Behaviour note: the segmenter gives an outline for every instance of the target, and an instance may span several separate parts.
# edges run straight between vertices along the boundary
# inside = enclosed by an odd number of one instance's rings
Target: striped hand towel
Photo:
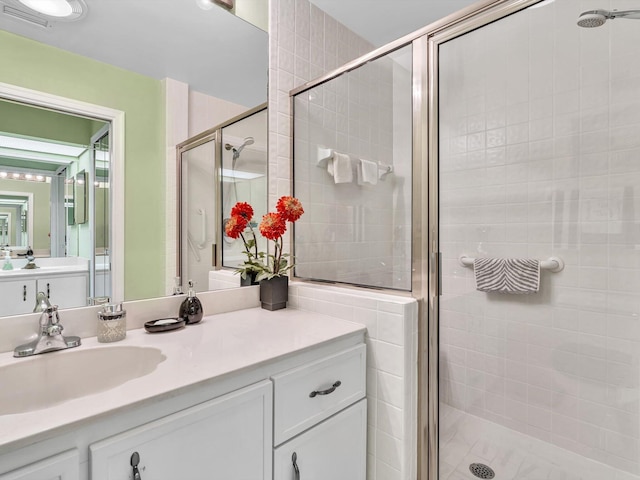
[[[509,259],[487,258],[476,258],[474,261],[474,270],[477,290],[485,292],[493,292],[515,294],[525,294],[534,293],[539,291],[540,268],[540,261],[532,259]]]

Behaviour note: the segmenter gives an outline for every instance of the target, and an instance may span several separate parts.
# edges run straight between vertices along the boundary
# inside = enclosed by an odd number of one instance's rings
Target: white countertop
[[[143,329],[128,331],[125,341],[106,344],[99,344],[95,337],[83,339],[81,347],[22,359],[14,359],[11,353],[0,354],[0,367],[18,362],[45,361],[48,356],[71,354],[81,349],[127,346],[156,347],[167,357],[152,373],[106,391],[78,398],[44,409],[20,414],[0,415],[0,453],[38,441],[41,436],[72,424],[91,420],[99,416],[151,399],[159,399],[199,383],[248,370],[339,339],[363,334],[365,326],[323,315],[290,309],[271,312],[258,308],[253,308],[204,317],[203,322],[172,332],[149,334]],[[1,388],[20,388],[19,385],[2,385]]]

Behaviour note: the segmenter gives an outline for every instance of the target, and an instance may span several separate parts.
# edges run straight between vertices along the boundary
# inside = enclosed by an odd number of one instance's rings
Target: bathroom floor
[[[441,404],[440,439],[440,480],[478,480],[469,470],[470,463],[480,463],[490,466],[495,472],[495,480],[640,480],[640,477],[591,460],[538,439],[528,436],[446,405]]]

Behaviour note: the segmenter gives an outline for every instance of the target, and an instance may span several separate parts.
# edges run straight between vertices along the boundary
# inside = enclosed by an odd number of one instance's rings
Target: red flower
[[[297,198],[289,196],[284,196],[279,199],[277,203],[276,208],[279,214],[287,221],[294,222],[298,220],[304,212],[303,208],[300,201]]]
[[[244,216],[240,215],[235,215],[228,219],[225,225],[225,231],[227,235],[231,238],[236,239],[240,236],[245,229],[248,223],[248,221]]]
[[[237,216],[241,216],[249,222],[252,218],[254,213],[253,209],[249,203],[243,202],[239,202],[231,209],[231,217]]]
[[[284,234],[286,230],[286,223],[285,219],[280,215],[276,213],[269,213],[264,215],[262,221],[259,226],[260,233],[266,238],[272,240],[276,240]]]

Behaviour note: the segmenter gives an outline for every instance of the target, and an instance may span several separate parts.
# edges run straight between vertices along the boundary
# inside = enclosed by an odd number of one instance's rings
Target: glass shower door
[[[629,20],[609,22],[601,28],[582,29],[575,24],[587,3],[546,0],[483,26],[482,14],[462,33],[438,44],[439,242],[442,255],[442,292],[439,310],[439,479],[493,478],[516,479],[637,479],[640,472],[640,253],[640,115],[640,68],[635,60],[640,36],[639,23]],[[518,259],[547,261],[554,256],[564,261],[563,271],[541,269],[537,287],[527,294],[478,291],[482,272],[473,259]],[[501,271],[518,283],[524,279],[523,272]],[[589,8],[608,8],[609,2],[589,3]],[[633,8],[630,2],[620,1],[615,8]]]

